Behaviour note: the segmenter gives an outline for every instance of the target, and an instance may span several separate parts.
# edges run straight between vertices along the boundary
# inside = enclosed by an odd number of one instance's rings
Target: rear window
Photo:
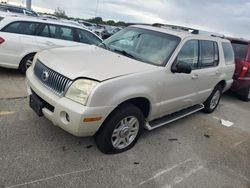
[[[3,32],[15,33],[20,34],[30,35],[34,34],[36,30],[39,25],[39,23],[33,22],[13,22],[2,29]]]
[[[248,44],[236,43],[232,42],[232,46],[235,54],[235,59],[246,59],[247,54],[248,50]]]
[[[234,53],[231,43],[223,42],[222,45],[224,53],[225,63],[228,64],[233,64],[234,62]]]

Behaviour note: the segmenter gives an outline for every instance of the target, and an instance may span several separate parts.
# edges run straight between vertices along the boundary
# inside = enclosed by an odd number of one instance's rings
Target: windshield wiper
[[[140,59],[136,57],[124,50],[113,49],[114,52],[117,52],[123,55],[134,59],[137,60],[142,61]]]

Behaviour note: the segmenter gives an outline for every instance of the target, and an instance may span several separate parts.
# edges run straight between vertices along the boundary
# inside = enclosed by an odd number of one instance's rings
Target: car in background
[[[105,26],[104,29],[101,34],[102,38],[102,39],[106,39],[113,35],[121,30],[122,30],[122,28],[113,26]]]
[[[250,41],[248,40],[243,39],[239,38],[227,38],[231,41],[235,56],[235,60],[236,68],[234,76],[233,75],[234,82],[231,88],[231,91],[235,92],[239,97],[241,99],[244,101],[250,101]]]
[[[88,45],[53,49],[43,51],[37,54],[31,68],[26,72],[30,107],[40,116],[44,116],[56,125],[76,136],[95,136],[97,146],[103,153],[118,153],[123,152],[133,147],[137,141],[143,129],[152,130],[201,110],[207,113],[212,113],[219,104],[222,93],[231,87],[235,68],[233,50],[230,41],[213,35],[203,35],[197,30],[181,27],[159,24],[150,26],[137,25],[128,27],[112,36],[97,47]]]
[[[103,41],[97,35],[86,29],[78,25],[66,22],[53,20],[47,20],[39,18],[5,16],[0,22],[0,66],[8,68],[19,69],[24,73],[25,73],[27,69],[32,63],[34,57],[37,52],[46,49],[58,47],[71,46],[79,45],[81,43],[93,45],[98,45]]]
[[[92,31],[95,30],[97,25],[93,23],[88,22],[83,20],[78,20],[78,23]]]
[[[7,4],[0,4],[0,12],[3,12],[13,14],[23,15],[28,16],[39,17],[39,16],[35,11],[26,9],[27,8],[15,6]]]

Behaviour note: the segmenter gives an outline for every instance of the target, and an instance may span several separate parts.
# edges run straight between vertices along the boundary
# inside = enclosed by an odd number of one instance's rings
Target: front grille
[[[58,95],[62,95],[70,84],[72,83],[72,80],[71,80],[64,76],[58,73],[44,65],[43,63],[38,60],[37,61],[34,68],[34,73],[39,80],[40,80],[42,84],[51,90]]]

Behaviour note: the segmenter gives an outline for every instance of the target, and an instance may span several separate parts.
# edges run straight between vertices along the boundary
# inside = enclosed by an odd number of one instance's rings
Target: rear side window
[[[219,62],[219,57],[218,46],[216,42],[212,41],[207,41],[201,40],[200,43],[200,60],[201,66],[202,68],[209,67],[217,66]]]
[[[3,32],[15,33],[19,34],[32,35],[34,34],[36,30],[39,25],[39,23],[33,22],[13,22],[2,29]]]
[[[78,29],[77,31],[78,33],[79,41],[82,43],[90,44],[99,45],[102,41],[100,39],[90,32],[85,30]]]
[[[75,41],[74,38],[74,29],[70,27],[63,26],[57,25],[45,25],[42,30],[38,33],[38,36],[47,37],[58,39],[73,41]]]
[[[223,42],[222,44],[224,55],[226,65],[227,64],[234,64],[234,53],[231,43]]]
[[[0,17],[0,21],[3,20],[3,17]]]
[[[246,59],[246,58],[248,51],[248,44],[246,44],[236,43],[232,42],[232,46],[234,51],[235,57],[235,59]]]

